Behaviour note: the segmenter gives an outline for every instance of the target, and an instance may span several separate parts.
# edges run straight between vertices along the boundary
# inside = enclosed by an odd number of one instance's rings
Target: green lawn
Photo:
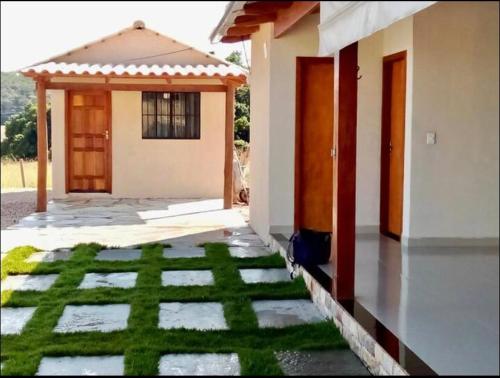
[[[157,244],[144,245],[142,259],[135,261],[119,262],[94,261],[95,254],[103,247],[96,244],[82,244],[75,247],[75,252],[70,260],[51,263],[27,263],[23,261],[37,249],[30,247],[22,247],[12,250],[2,262],[1,276],[3,280],[8,274],[38,274],[61,273],[56,282],[47,292],[2,292],[2,307],[36,306],[37,310],[20,335],[1,336],[1,360],[4,365],[1,375],[35,375],[42,356],[99,355],[125,355],[125,374],[130,375],[158,375],[158,363],[161,355],[168,353],[234,352],[239,354],[242,375],[283,375],[272,351],[289,350],[319,350],[348,347],[333,323],[326,321],[321,323],[289,327],[282,329],[259,329],[251,304],[252,299],[277,299],[308,298],[309,294],[301,278],[291,282],[267,284],[245,284],[240,277],[238,268],[273,268],[286,266],[278,253],[268,257],[245,259],[231,258],[226,244],[204,244],[207,254],[207,258],[185,259],[163,259],[162,254],[163,245]],[[108,303],[127,303],[132,305],[127,330],[105,333],[93,332],[83,333],[57,334],[52,332],[66,304],[103,304]],[[214,301],[223,303],[225,317],[230,329],[222,331],[164,330],[158,328],[159,303],[170,301],[190,302]],[[103,288],[84,290],[76,289],[86,272],[125,272],[138,271],[136,287],[131,289]],[[216,284],[212,286],[178,287],[161,287],[161,270],[184,270],[188,269],[212,269]]]

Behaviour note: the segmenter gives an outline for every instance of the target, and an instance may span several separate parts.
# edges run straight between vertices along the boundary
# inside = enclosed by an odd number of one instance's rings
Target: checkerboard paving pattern
[[[287,345],[287,339],[295,332],[301,332],[304,342],[324,348],[330,345],[328,340],[324,346],[317,337],[325,331],[314,328],[280,333],[280,328],[290,325],[315,323],[323,321],[310,301],[305,299],[308,294],[303,283],[289,280],[282,258],[261,246],[231,247],[218,243],[199,247],[165,248],[161,244],[145,246],[141,249],[104,249],[97,245],[79,245],[69,255],[68,259],[48,258],[35,250],[13,250],[2,264],[2,361],[4,373],[34,375],[66,374],[71,375],[233,375],[262,373],[252,359],[268,361],[270,372],[280,373],[279,366],[274,353],[296,345]],[[30,355],[28,340],[35,340],[40,354]],[[338,332],[332,324],[322,323],[336,337]],[[264,327],[276,329],[272,337],[265,333]],[[255,242],[250,236],[239,240]],[[18,265],[10,263],[11,259],[22,262]],[[338,340],[331,343],[332,348],[339,344]]]

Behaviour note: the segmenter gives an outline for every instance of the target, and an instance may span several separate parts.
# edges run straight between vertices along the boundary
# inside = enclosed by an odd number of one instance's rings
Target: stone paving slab
[[[209,375],[218,376],[235,376],[240,375],[240,365],[237,353],[225,354],[220,354],[210,353],[208,354],[177,354],[165,355],[161,357],[159,365],[159,375],[168,376],[190,375],[195,376]]]
[[[175,258],[200,258],[206,256],[205,249],[200,247],[177,247],[179,246],[171,248],[164,248],[163,253],[163,257],[168,259]]]
[[[130,304],[109,304],[107,305],[79,305],[81,306],[71,305],[65,306],[64,311],[53,332],[59,333],[80,332],[88,332],[92,331],[107,332],[126,329],[128,317],[130,312]]]
[[[160,303],[159,324],[159,328],[166,329],[173,329],[182,328],[198,330],[222,330],[229,329],[226,323],[224,316],[223,308],[222,304],[214,302],[186,303],[175,302]]]
[[[184,270],[180,271],[162,271],[162,286],[185,286],[208,285],[214,285],[214,278],[211,270]]]
[[[49,289],[54,283],[57,279],[59,275],[57,274],[49,274],[45,275],[16,275],[8,276],[5,280],[1,282],[1,291],[9,290],[22,291],[45,291]]]
[[[310,300],[263,300],[252,302],[252,306],[257,316],[258,322],[260,328],[274,327],[279,328],[296,325],[319,322],[324,320],[318,309],[315,306]]]
[[[140,249],[105,249],[100,251],[99,251],[95,259],[99,261],[129,261],[138,260],[141,258],[142,252]]]
[[[279,364],[285,375],[294,376],[370,376],[369,372],[356,355],[349,349],[343,350],[321,351],[313,351],[299,352],[295,351],[277,352],[275,354]]]
[[[265,247],[265,245],[261,238],[256,234],[242,234],[244,235],[239,235],[231,236],[227,238],[227,244],[231,246],[250,247]]]
[[[124,356],[76,356],[72,357],[43,357],[40,364],[36,376],[46,376],[61,375],[71,376],[92,375],[113,375],[115,376],[124,375]]]
[[[272,255],[273,253],[271,250],[265,247],[229,247],[230,255],[237,258],[254,258],[268,256]]]
[[[288,270],[283,268],[284,269],[241,269],[239,270],[241,277],[244,282],[248,284],[257,283],[266,283],[287,282],[291,282],[290,274]]]
[[[122,272],[118,273],[89,273],[85,274],[84,278],[80,284],[78,288],[81,289],[91,289],[100,287],[111,288],[132,288],[135,286],[138,274],[137,272]]]
[[[5,335],[20,334],[26,324],[32,317],[37,307],[27,307],[11,308],[5,307],[0,309],[0,318],[1,322],[0,329],[0,334]]]
[[[56,251],[52,252],[48,251],[41,252],[36,252],[30,255],[25,261],[29,263],[38,262],[46,262],[65,261],[69,260],[73,254],[73,251]]]

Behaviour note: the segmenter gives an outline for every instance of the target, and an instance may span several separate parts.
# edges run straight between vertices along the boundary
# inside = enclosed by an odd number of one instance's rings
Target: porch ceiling
[[[292,26],[305,15],[319,11],[319,1],[234,1],[228,4],[225,14],[210,36],[211,42],[221,42],[228,43],[241,41],[250,39],[251,35],[259,30],[261,24],[270,22],[274,22],[275,26],[274,36],[277,38],[283,34]]]

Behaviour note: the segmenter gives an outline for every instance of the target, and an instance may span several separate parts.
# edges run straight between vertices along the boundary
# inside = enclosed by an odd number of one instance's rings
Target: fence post
[[[23,163],[23,159],[21,159],[19,161],[20,163],[20,167],[22,183],[22,187],[24,188],[26,187],[25,180],[24,168]]]

